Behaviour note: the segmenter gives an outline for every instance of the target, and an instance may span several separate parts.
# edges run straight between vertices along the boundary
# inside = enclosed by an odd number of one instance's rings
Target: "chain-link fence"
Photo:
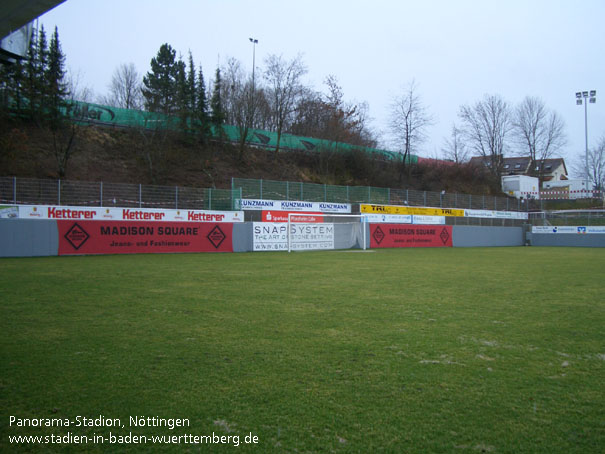
[[[529,221],[532,225],[539,226],[605,226],[605,209],[599,210],[570,210],[543,212],[529,213]]]
[[[527,203],[512,198],[482,195],[475,195],[402,189],[395,189],[364,186],[342,186],[296,182],[232,178],[232,189],[241,189],[243,199],[293,200],[326,202],[383,204],[453,208],[493,210],[498,211],[527,211]]]
[[[0,204],[37,204],[79,206],[128,207],[151,208],[180,209],[200,209],[230,211],[235,208],[235,201],[241,197],[239,190],[182,187],[176,186],[157,186],[151,185],[59,180],[49,180],[6,177],[0,177]]]
[[[469,209],[504,211],[544,211],[544,203],[538,200],[523,201],[508,197],[477,195],[359,186],[342,186],[297,182],[233,178],[231,189],[202,188],[97,182],[0,177],[0,204],[37,204],[79,206],[103,206],[180,209],[235,210],[239,199],[294,200],[319,202],[384,204]],[[581,225],[604,225],[599,223],[603,216],[589,215]],[[563,223],[562,219],[573,219],[572,215],[559,215],[551,219]],[[473,221],[458,219],[457,223],[466,224]]]

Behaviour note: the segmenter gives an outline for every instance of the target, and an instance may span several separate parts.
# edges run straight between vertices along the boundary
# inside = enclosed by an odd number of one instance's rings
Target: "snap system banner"
[[[57,220],[59,239],[59,255],[108,254],[155,253],[216,252],[233,252],[233,244],[232,239],[233,223],[208,223],[166,222],[155,221],[147,222],[125,221],[93,221],[79,220],[75,221]]]
[[[452,247],[452,226],[386,224],[370,224],[371,248],[418,247]]]

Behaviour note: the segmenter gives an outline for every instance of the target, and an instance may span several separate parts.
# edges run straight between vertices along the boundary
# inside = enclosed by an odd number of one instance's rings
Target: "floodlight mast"
[[[590,180],[589,162],[588,149],[588,141],[587,118],[587,103],[596,104],[596,90],[591,90],[589,91],[576,92],[576,104],[580,105],[584,104],[585,110],[585,161],[586,181],[589,182]]]

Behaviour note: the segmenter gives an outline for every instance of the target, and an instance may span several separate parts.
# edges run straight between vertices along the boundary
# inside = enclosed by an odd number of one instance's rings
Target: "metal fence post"
[[[263,181],[264,180],[260,179],[260,199],[263,199]]]
[[[426,208],[427,204],[427,191],[424,191],[424,205]]]
[[[324,202],[325,202],[329,201],[327,199],[327,184],[324,184]]]
[[[139,184],[139,208],[143,207],[142,206],[142,184]]]
[[[17,188],[17,184],[16,177],[13,177],[13,202],[16,206],[17,202],[17,198],[16,194]]]
[[[58,186],[57,188],[58,194],[58,205],[61,205],[61,181],[59,178],[58,182]]]
[[[208,209],[211,210],[212,208],[212,188],[209,188],[209,190]]]
[[[175,186],[175,209],[178,209],[178,186]]]
[[[103,204],[103,182],[100,182],[100,205],[102,208]]]
[[[372,203],[371,200],[371,188],[372,187],[368,186],[368,203]]]

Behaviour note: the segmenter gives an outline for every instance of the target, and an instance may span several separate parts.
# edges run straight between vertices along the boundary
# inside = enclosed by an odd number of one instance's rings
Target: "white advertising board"
[[[465,217],[485,218],[508,219],[528,219],[528,213],[524,212],[501,211],[481,210],[465,209]]]
[[[429,225],[427,224],[436,225],[441,225],[445,224],[445,216],[415,215],[398,215],[392,214],[364,213],[363,219],[367,222],[372,223],[393,223],[414,224]]]
[[[34,205],[18,205],[18,218],[23,219],[54,219],[61,220],[65,219],[72,220],[78,219],[85,220],[113,220],[160,221],[195,222],[244,222],[243,211],[181,210],[154,209],[136,208],[116,208]]]
[[[303,250],[334,249],[334,224],[290,224],[290,241],[292,250]],[[253,251],[288,251],[288,224],[283,223],[253,222]]]
[[[605,234],[605,226],[532,226],[532,233],[541,234]]]
[[[351,204],[343,203],[317,202],[293,201],[261,200],[259,199],[239,199],[239,210],[266,210],[289,211],[319,212],[326,213],[351,213]]]
[[[388,214],[368,213],[364,213],[363,219],[367,222],[372,223],[397,223],[412,224],[413,215],[402,215]]]

